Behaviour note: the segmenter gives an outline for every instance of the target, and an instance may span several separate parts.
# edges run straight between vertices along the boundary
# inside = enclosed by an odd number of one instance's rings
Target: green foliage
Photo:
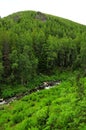
[[[53,16],[44,14],[39,12],[29,11],[24,11],[26,12],[21,12],[13,14],[7,17],[0,19],[0,97],[6,98],[11,97],[18,93],[22,94],[20,93],[27,91],[27,90],[38,86],[45,81],[51,81],[60,80],[63,82],[54,88],[47,90],[43,90],[24,97],[20,100],[10,104],[11,105],[0,106],[0,129],[3,130],[62,130],[79,130],[86,129],[86,77],[85,79],[86,73],[86,26],[78,24],[68,20]],[[77,69],[80,71],[73,71]]]
[[[72,74],[71,75],[69,78],[69,80],[66,80],[61,83],[53,88],[52,88],[48,90],[42,90],[38,92],[33,93],[24,97],[20,100],[10,104],[11,105],[6,105],[2,107],[4,108],[0,110],[0,128],[3,130],[13,130],[11,129],[18,130],[42,130],[40,129],[47,130],[59,129],[68,130],[66,129],[75,130],[80,130],[85,129],[86,125],[86,78],[80,78],[79,83],[77,84],[75,79],[74,81],[75,76],[73,77]],[[81,88],[79,91],[79,84],[83,85],[84,88],[83,91],[82,95],[79,94],[81,90]],[[65,75],[67,75],[66,72]],[[72,76],[72,78],[70,78],[70,77]]]
[[[23,86],[20,85],[19,87],[19,85],[15,86],[10,86],[6,85],[1,87],[2,88],[1,91],[1,95],[0,96],[4,98],[4,99],[9,98],[18,94],[20,94],[27,91],[27,88]]]
[[[44,14],[40,12],[28,11],[24,11],[26,12],[21,12],[13,14],[0,20],[1,25],[0,32],[0,79],[3,85],[4,84],[13,84],[17,83],[18,84],[27,85],[31,79],[32,79],[37,75],[40,73],[45,74],[52,74],[54,70],[58,68],[63,69],[75,69],[81,67],[85,70],[85,62],[86,64],[85,52],[86,40],[85,35],[86,27],[70,21],[57,17],[49,15]]]

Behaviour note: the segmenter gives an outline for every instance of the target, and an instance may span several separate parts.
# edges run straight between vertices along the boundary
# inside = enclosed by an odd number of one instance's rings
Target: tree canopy
[[[86,68],[86,40],[85,36],[86,32],[86,26],[75,23],[66,19],[41,13],[42,12],[27,11],[23,11],[25,12],[20,12],[12,14],[7,17],[3,18],[0,19],[0,83],[4,83],[11,84],[16,82],[20,84],[26,84],[37,74],[42,73],[51,74],[54,70],[59,68],[64,69],[73,69],[82,68],[84,71]]]

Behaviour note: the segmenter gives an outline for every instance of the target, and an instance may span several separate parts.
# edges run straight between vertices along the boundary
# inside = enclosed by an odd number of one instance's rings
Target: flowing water
[[[21,98],[26,95],[30,94],[34,92],[39,91],[43,89],[49,89],[53,87],[55,87],[55,85],[58,85],[62,82],[60,81],[52,81],[50,82],[42,82],[44,83],[40,86],[32,89],[25,93],[20,95],[20,94],[16,96],[12,97],[8,99],[3,100],[5,99],[0,99],[0,105],[7,104],[9,104],[15,100],[17,100]]]

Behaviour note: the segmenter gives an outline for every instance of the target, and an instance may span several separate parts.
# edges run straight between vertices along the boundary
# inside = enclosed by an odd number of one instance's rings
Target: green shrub
[[[24,116],[22,112],[20,112],[15,114],[12,116],[13,125],[14,124],[16,124],[20,122],[24,119]]]

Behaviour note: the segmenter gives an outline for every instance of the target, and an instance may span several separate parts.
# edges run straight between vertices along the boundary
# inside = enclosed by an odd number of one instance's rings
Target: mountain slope
[[[0,130],[86,130],[86,26],[81,25],[71,21],[61,18],[41,13],[42,12],[26,11],[24,12],[19,12],[11,15],[0,20],[0,97],[9,98],[7,97],[17,96],[27,93],[28,95],[23,97],[19,100],[9,104],[0,106]],[[48,90],[43,90],[29,94],[26,92],[33,87],[37,87],[47,81],[56,81],[60,80],[61,81],[60,85],[55,86],[55,87]]]
[[[20,12],[16,13],[4,18],[0,19],[0,71],[0,79],[1,83],[12,84],[12,83],[16,83],[24,85],[28,84],[29,80],[31,79],[39,73],[52,74],[54,70],[58,68],[65,69],[69,68],[70,69],[83,68],[81,69],[85,70],[86,56],[86,52],[85,54],[86,48],[86,40],[85,36],[86,30],[86,26],[81,25],[65,19],[49,15],[44,14],[40,12],[28,11],[24,11],[26,12]]]

